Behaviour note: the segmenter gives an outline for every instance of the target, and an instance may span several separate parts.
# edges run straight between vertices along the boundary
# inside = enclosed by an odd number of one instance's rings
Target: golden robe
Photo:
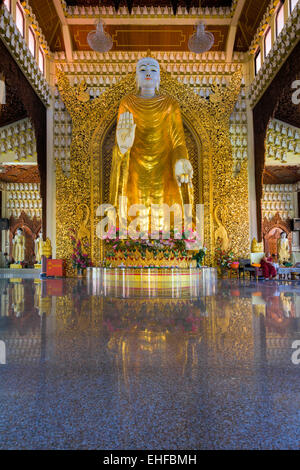
[[[121,113],[128,112],[132,113],[134,122],[136,126],[134,143],[131,149],[122,155],[116,142],[113,150],[110,188],[110,203],[119,209],[119,196],[127,196],[127,208],[134,204],[142,204],[148,208],[153,204],[167,204],[171,206],[176,203],[182,207],[183,204],[193,203],[193,194],[192,187],[187,184],[183,184],[179,187],[175,177],[175,162],[180,159],[188,159],[188,155],[179,105],[171,96],[161,96],[147,99],[131,94],[123,98],[120,104],[117,122]]]

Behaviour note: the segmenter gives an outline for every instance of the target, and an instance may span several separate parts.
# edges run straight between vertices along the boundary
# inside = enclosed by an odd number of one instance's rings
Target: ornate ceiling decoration
[[[265,11],[269,4],[269,0],[202,0],[201,3],[197,0],[100,0],[101,7],[111,7],[118,10],[125,7],[131,12],[133,8],[153,7],[168,8],[175,13],[179,7],[188,9],[193,8],[199,8],[200,3],[202,8],[232,8],[232,15],[227,17],[217,11],[213,11],[207,22],[207,30],[212,32],[215,37],[215,44],[213,50],[225,50],[228,43],[230,49],[243,52],[247,51]],[[90,50],[83,36],[95,27],[92,17],[79,16],[70,16],[59,0],[43,0],[28,0],[50,47],[53,52],[65,51],[68,59],[72,57],[72,50]],[[146,50],[152,47],[156,50],[188,51],[187,39],[180,40],[179,36],[191,35],[194,31],[191,19],[187,14],[185,25],[185,18],[171,15],[164,25],[163,18],[159,24],[159,33],[154,33],[155,38],[150,37],[149,32],[143,25],[143,21],[137,24],[142,34],[132,33],[132,16],[117,17],[118,22],[106,20],[107,25],[106,30],[111,35],[116,34],[114,50]],[[99,0],[68,0],[63,4],[69,7],[99,7]],[[231,29],[231,22],[238,25],[236,36]],[[173,28],[178,30],[178,36],[174,37]],[[147,22],[152,19],[147,17]],[[174,18],[175,22],[170,24]],[[149,26],[149,21],[145,25]]]
[[[182,51],[180,50],[188,51],[188,40],[190,35],[194,33],[194,27],[189,25],[183,26],[139,26],[129,25],[125,26],[111,25],[107,25],[106,30],[111,36],[113,40],[113,46],[112,50],[122,51],[146,51],[150,49],[153,51]],[[74,26],[70,24],[70,30],[76,50],[92,50],[87,42],[87,34],[96,28],[91,25]],[[215,42],[212,51],[224,51],[226,46],[226,40],[228,32],[228,26],[221,25],[219,26],[208,26],[207,30],[213,33],[215,38]]]

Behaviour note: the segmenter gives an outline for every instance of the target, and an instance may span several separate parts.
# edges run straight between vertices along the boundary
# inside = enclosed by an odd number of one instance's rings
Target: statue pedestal
[[[122,266],[123,267],[136,267],[143,268],[147,267],[168,268],[178,268],[187,269],[191,267],[196,268],[196,261],[192,259],[192,256],[180,256],[175,257],[174,255],[167,258],[162,252],[158,253],[155,257],[153,253],[146,252],[145,256],[143,257],[138,253],[133,253],[126,257],[121,252],[117,252],[114,257],[106,257],[106,263],[114,268]]]
[[[10,269],[22,269],[22,265],[20,264],[10,264]]]

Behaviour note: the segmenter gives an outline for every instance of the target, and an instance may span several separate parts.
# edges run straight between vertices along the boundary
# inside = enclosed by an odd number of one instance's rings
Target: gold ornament
[[[86,237],[89,241],[90,239],[90,232],[87,228],[87,226],[89,219],[90,212],[89,208],[86,204],[82,204],[78,206],[77,211],[77,218],[82,221],[81,222],[77,233],[77,241],[79,240],[82,242]],[[86,211],[86,215],[84,215],[84,208]]]
[[[217,205],[214,210],[214,214],[215,222],[217,223],[218,227],[215,231],[214,235],[216,244],[219,239],[220,241],[221,249],[225,251],[229,249],[230,243],[230,241],[226,230],[220,218],[220,216],[218,216],[218,212],[221,207],[220,205]]]

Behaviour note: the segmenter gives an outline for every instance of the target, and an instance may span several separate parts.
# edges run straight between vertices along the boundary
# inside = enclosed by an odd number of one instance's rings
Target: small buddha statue
[[[13,256],[14,262],[19,264],[23,262],[25,258],[25,237],[22,229],[18,228],[12,242],[13,242]]]
[[[49,238],[46,238],[46,241],[43,243],[42,248],[42,255],[46,257],[46,258],[50,258],[52,255],[52,247],[51,242]]]
[[[277,250],[279,262],[282,264],[289,261],[290,259],[289,240],[288,242],[287,235],[284,231],[280,235],[280,237],[277,242]]]
[[[43,244],[43,237],[42,230],[41,230],[38,235],[38,236],[35,241],[35,253],[36,263],[40,264],[41,263]]]
[[[251,245],[251,253],[260,253],[264,252],[263,243],[264,242],[257,242],[256,238],[253,238]]]

